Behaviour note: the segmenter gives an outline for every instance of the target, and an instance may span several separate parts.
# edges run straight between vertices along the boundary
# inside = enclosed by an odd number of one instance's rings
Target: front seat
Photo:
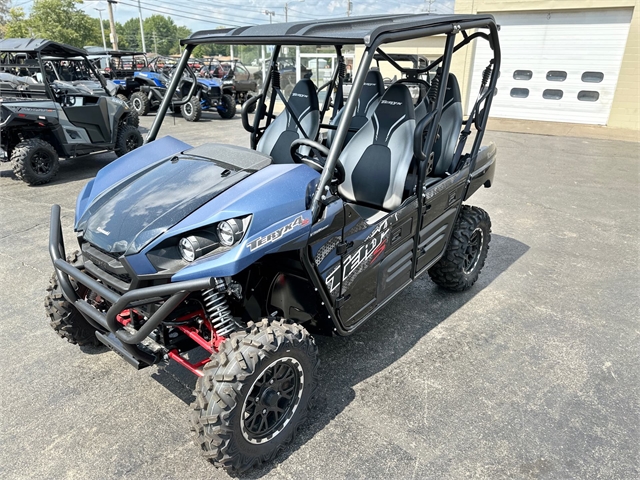
[[[345,180],[339,187],[339,192],[345,200],[383,210],[392,211],[401,204],[408,172],[413,156],[413,136],[415,128],[415,115],[412,98],[408,88],[402,84],[392,84],[382,97],[370,120],[354,135],[350,143],[346,145],[339,157],[345,169]]]
[[[373,69],[368,72],[363,85],[356,109],[353,116],[350,124],[350,128],[358,130],[362,128],[371,117],[377,106],[385,90],[383,78],[379,70]],[[330,125],[338,126],[344,110],[344,106],[338,112],[334,118],[330,120]],[[335,130],[329,130],[327,137],[327,146],[330,147],[335,136]],[[348,132],[345,140],[343,146],[348,144],[356,132]]]
[[[269,126],[264,132],[257,146],[257,151],[264,153],[271,156],[274,164],[293,163],[290,152],[291,143],[304,136],[286,108]],[[315,140],[318,134],[320,121],[318,96],[314,83],[309,79],[302,79],[295,86],[289,98],[288,103],[309,139]]]

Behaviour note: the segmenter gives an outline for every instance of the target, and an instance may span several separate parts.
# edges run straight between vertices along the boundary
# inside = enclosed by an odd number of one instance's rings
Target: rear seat
[[[378,69],[371,69],[367,74],[362,89],[355,112],[351,120],[350,128],[359,130],[364,126],[371,117],[385,91],[383,78]],[[330,125],[338,125],[343,113],[344,106],[330,122]],[[327,146],[330,147],[336,132],[335,130],[329,130],[327,137]],[[347,135],[343,147],[347,145],[356,132],[347,132]]]

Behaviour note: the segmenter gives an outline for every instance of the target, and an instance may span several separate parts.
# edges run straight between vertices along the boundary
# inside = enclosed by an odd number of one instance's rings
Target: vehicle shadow
[[[426,335],[471,300],[525,254],[530,249],[527,245],[513,238],[493,234],[487,262],[477,282],[468,292],[452,293],[437,287],[425,273],[373,317],[354,335],[347,337],[315,337],[320,355],[319,384],[313,410],[296,438],[278,457],[278,462],[284,461],[294,452],[312,438],[347,407],[355,398],[354,386],[384,370],[406,354]],[[151,376],[187,404],[194,400],[191,391],[195,386],[195,377],[173,363]],[[271,463],[250,472],[242,478],[259,478],[270,472],[277,463]],[[424,299],[424,304],[419,308],[416,304],[416,297]],[[422,308],[424,313],[415,310]]]

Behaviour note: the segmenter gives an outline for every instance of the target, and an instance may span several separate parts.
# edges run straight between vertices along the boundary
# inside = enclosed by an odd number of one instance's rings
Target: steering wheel
[[[294,163],[306,165],[321,173],[324,169],[325,162],[329,154],[329,149],[318,142],[305,138],[301,138],[294,141],[291,145],[290,151],[292,159]],[[343,166],[338,158],[334,168],[333,179],[332,183],[341,184],[345,179],[345,171]],[[315,155],[315,157],[304,155],[298,152],[299,146],[308,146]]]

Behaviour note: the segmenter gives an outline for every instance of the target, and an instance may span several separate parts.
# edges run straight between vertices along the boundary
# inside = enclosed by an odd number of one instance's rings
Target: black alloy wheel
[[[243,421],[242,430],[244,438],[252,443],[259,443],[267,438],[272,438],[280,433],[287,424],[296,410],[303,391],[304,379],[304,373],[300,364],[297,360],[291,357],[283,357],[270,364],[252,386],[243,407],[241,417]]]

